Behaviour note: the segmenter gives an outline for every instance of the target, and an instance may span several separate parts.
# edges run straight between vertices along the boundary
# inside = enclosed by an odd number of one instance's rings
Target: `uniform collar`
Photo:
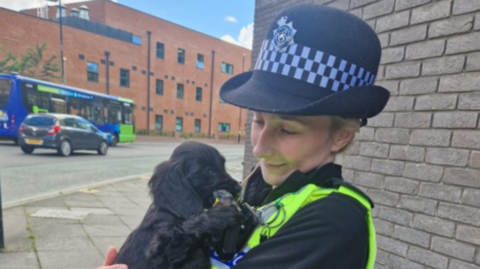
[[[263,205],[271,202],[275,200],[288,193],[297,191],[304,186],[310,184],[314,184],[321,187],[334,187],[333,180],[334,178],[338,179],[342,179],[341,170],[341,166],[333,163],[328,163],[319,168],[306,173],[303,173],[298,170],[293,173],[280,185],[271,191],[263,201],[262,203]]]

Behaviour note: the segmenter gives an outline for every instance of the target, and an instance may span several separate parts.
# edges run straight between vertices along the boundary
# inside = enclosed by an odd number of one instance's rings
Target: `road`
[[[100,156],[92,151],[79,151],[68,157],[57,156],[55,151],[38,149],[31,155],[26,155],[16,146],[9,142],[0,142],[0,172],[2,203],[3,208],[24,203],[30,201],[55,196],[60,192],[67,193],[86,188],[90,188],[112,182],[136,176],[149,177],[157,164],[168,159],[175,148],[181,142],[137,142],[129,144],[122,144],[114,148],[110,148],[107,156]],[[244,145],[212,144],[227,158],[227,168],[234,178],[240,180],[242,175],[242,165],[244,150]]]

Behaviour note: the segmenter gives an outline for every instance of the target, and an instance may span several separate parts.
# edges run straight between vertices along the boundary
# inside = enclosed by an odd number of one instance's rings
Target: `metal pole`
[[[59,17],[60,15],[59,22],[60,40],[60,44],[61,60],[61,64],[62,80],[62,84],[65,85],[65,69],[64,65],[63,46],[63,29],[62,25],[63,9],[61,2],[61,0],[59,0]]]
[[[0,249],[4,249],[5,248],[4,237],[3,221],[2,206],[1,187],[1,179],[0,182]]]
[[[211,138],[211,131],[212,113],[212,108],[213,90],[214,72],[215,55],[215,51],[213,49],[212,52],[212,61],[211,72],[210,91],[210,100],[209,115],[208,134],[209,138]]]
[[[241,124],[242,112],[242,108],[239,108],[239,114],[238,131],[238,137],[237,142],[240,143],[241,139]],[[242,74],[244,71],[244,66],[245,58],[246,54],[243,54],[242,63]]]
[[[109,51],[105,51],[106,61],[106,94],[109,95],[109,59],[110,53]]]
[[[148,39],[148,49],[147,70],[148,68],[147,77],[147,135],[151,134],[150,133],[150,83],[151,63],[151,36],[152,32],[151,31],[147,31]]]

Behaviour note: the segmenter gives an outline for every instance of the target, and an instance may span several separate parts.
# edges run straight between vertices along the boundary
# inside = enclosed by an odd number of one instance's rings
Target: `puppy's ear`
[[[179,218],[185,219],[193,215],[199,214],[203,209],[203,204],[201,199],[195,191],[190,183],[190,179],[182,167],[177,165],[173,161],[168,161],[156,167],[155,172],[149,182],[150,190],[155,206],[161,210],[167,211]]]

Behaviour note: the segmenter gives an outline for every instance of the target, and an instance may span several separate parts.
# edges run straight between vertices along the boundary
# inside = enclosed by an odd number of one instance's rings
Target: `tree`
[[[7,51],[5,59],[0,60],[0,73],[5,73],[16,72],[22,75],[47,81],[60,78],[57,74],[61,69],[55,60],[57,56],[53,55],[45,61],[44,58],[45,51],[48,47],[47,43],[43,43],[42,45],[36,44],[34,48],[27,48],[26,53],[21,55],[20,59],[15,55]]]

